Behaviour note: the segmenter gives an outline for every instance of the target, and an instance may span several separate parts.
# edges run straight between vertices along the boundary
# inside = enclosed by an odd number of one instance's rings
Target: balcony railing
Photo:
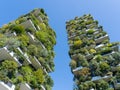
[[[36,18],[41,22],[43,22],[42,18],[39,16]]]
[[[13,51],[11,52],[6,48],[8,47],[4,47],[0,49],[0,60],[6,60],[6,59],[10,60],[10,59],[15,61],[16,63],[17,61],[18,66],[21,66],[22,65],[19,61],[15,56],[15,53]]]
[[[35,26],[31,20],[32,19],[30,19],[20,24],[26,28],[34,28],[32,29],[37,30]]]
[[[120,83],[116,83],[115,86],[115,90],[120,90]]]
[[[1,81],[0,82],[0,90],[15,90],[15,85],[14,85],[10,83],[5,83]]]
[[[42,68],[45,73],[48,74],[48,72],[46,70],[41,64],[35,56],[34,55],[34,60],[31,60],[33,67],[36,69]]]
[[[31,58],[31,60],[32,64],[35,69],[41,68],[43,66],[41,64],[35,56],[34,57],[33,61]]]
[[[48,64],[47,63],[47,67],[50,73],[51,71],[52,73],[52,70]]]
[[[94,48],[97,50],[104,46],[104,44],[99,44],[101,45],[98,45]]]
[[[39,86],[43,89],[41,90],[46,90],[44,86],[43,85]]]
[[[78,71],[82,69],[84,67],[81,66],[79,67],[78,67],[74,69],[73,68],[73,73]]]
[[[117,45],[110,47],[115,51],[119,51],[119,46]]]
[[[106,76],[102,77],[100,76],[96,76],[91,78],[93,79],[90,81],[97,81],[102,79],[106,80],[111,78],[113,76]]]
[[[20,53],[25,57],[27,63],[30,64],[31,64],[31,62],[27,54],[25,53],[23,53],[23,52],[19,47],[17,48]]]
[[[35,42],[35,37],[29,32],[27,33],[30,38],[30,42]]]
[[[26,83],[21,83],[20,88],[20,90],[34,90]]]
[[[89,60],[93,58],[95,56],[93,54],[89,54],[84,57],[88,60]]]
[[[100,43],[105,40],[109,39],[109,37],[106,33],[106,35],[101,37],[97,39],[95,39],[96,44],[97,43]]]

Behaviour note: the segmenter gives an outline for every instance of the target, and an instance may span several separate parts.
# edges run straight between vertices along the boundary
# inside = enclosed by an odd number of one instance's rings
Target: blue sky
[[[47,13],[50,21],[48,22],[55,31],[57,35],[57,44],[55,47],[56,56],[55,59],[55,63],[56,67],[55,68],[55,72],[50,75],[54,78],[53,79],[55,84],[54,85],[53,90],[72,90],[73,86],[73,82],[72,79],[73,77],[70,71],[69,64],[70,59],[68,55],[68,51],[69,49],[67,43],[67,36],[65,26],[65,22],[68,20],[72,19],[76,16],[82,16],[83,14],[87,14],[89,13],[93,15],[95,19],[99,21],[99,24],[103,26],[105,31],[107,31],[110,36],[111,39],[109,40],[114,41],[120,41],[120,17],[120,0],[1,0],[0,3],[0,26],[9,22],[16,19],[18,17],[22,15],[27,13],[35,8],[44,8],[46,13]]]

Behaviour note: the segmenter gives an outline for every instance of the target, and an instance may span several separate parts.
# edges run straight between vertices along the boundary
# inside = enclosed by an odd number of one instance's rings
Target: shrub
[[[90,53],[96,53],[96,50],[94,49],[90,49]]]
[[[105,47],[103,48],[102,49],[101,54],[104,55],[102,54],[106,54],[112,51],[113,50],[109,47]]]
[[[22,35],[18,37],[18,41],[19,39],[21,43],[21,47],[24,47],[28,45],[29,41],[29,37],[25,35]]]
[[[75,60],[71,60],[70,64],[68,65],[73,69],[75,69],[77,65],[76,61]]]
[[[91,29],[87,31],[87,34],[93,34],[95,31],[92,29]]]
[[[25,28],[21,25],[16,25],[12,27],[12,31],[14,31],[18,34],[24,34],[25,32]]]
[[[82,45],[82,40],[76,40],[78,41],[74,41],[74,47],[80,47],[81,43]]]
[[[101,72],[105,72],[109,70],[110,68],[110,67],[106,62],[102,62],[101,64],[100,62],[100,67],[99,65]]]
[[[38,83],[42,84],[45,80],[45,77],[44,77],[42,69],[38,69],[38,70],[34,72],[34,75]]]

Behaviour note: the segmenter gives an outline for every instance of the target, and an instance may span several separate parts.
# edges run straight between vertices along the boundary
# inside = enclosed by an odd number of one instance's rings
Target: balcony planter
[[[10,83],[7,84],[1,81],[0,82],[0,90],[15,90],[15,85],[14,85]]]
[[[19,25],[21,25],[25,27],[25,30],[27,28],[31,28],[35,30],[36,31],[37,30],[32,21],[30,19],[28,20],[27,20],[24,22]]]
[[[109,37],[110,36],[106,35],[101,37],[97,39],[95,39],[96,44],[97,43],[100,43],[105,40],[109,39]]]
[[[8,47],[4,47],[0,49],[0,55],[1,59],[0,57],[1,62],[3,60],[9,60],[10,59],[15,61],[16,63],[17,61],[18,66],[21,66],[22,65],[19,61],[14,55],[14,52],[10,52],[7,48]]]

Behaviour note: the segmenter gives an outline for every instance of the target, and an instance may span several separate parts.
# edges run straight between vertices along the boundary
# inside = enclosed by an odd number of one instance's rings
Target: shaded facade
[[[48,19],[47,15],[44,11],[43,9],[34,9],[34,10],[27,14],[22,16],[17,19],[16,20],[4,25],[1,29],[0,27],[0,81],[0,90],[51,90],[53,85],[53,81],[49,75],[49,73],[54,71],[54,60],[53,62],[54,56],[54,50],[53,50],[55,43],[56,45],[56,39],[55,41],[56,36],[55,33],[49,25],[48,23]]]
[[[102,26],[98,25],[98,21],[94,20],[92,16],[89,14],[90,15],[85,15],[81,17],[74,17],[76,18],[67,22],[66,23],[66,27],[68,35],[68,42],[70,50],[69,51],[69,55],[71,59],[70,64],[72,74],[73,72],[74,78],[74,90],[120,90],[120,58],[119,43],[117,42],[110,42],[110,39],[107,33],[103,30]]]

